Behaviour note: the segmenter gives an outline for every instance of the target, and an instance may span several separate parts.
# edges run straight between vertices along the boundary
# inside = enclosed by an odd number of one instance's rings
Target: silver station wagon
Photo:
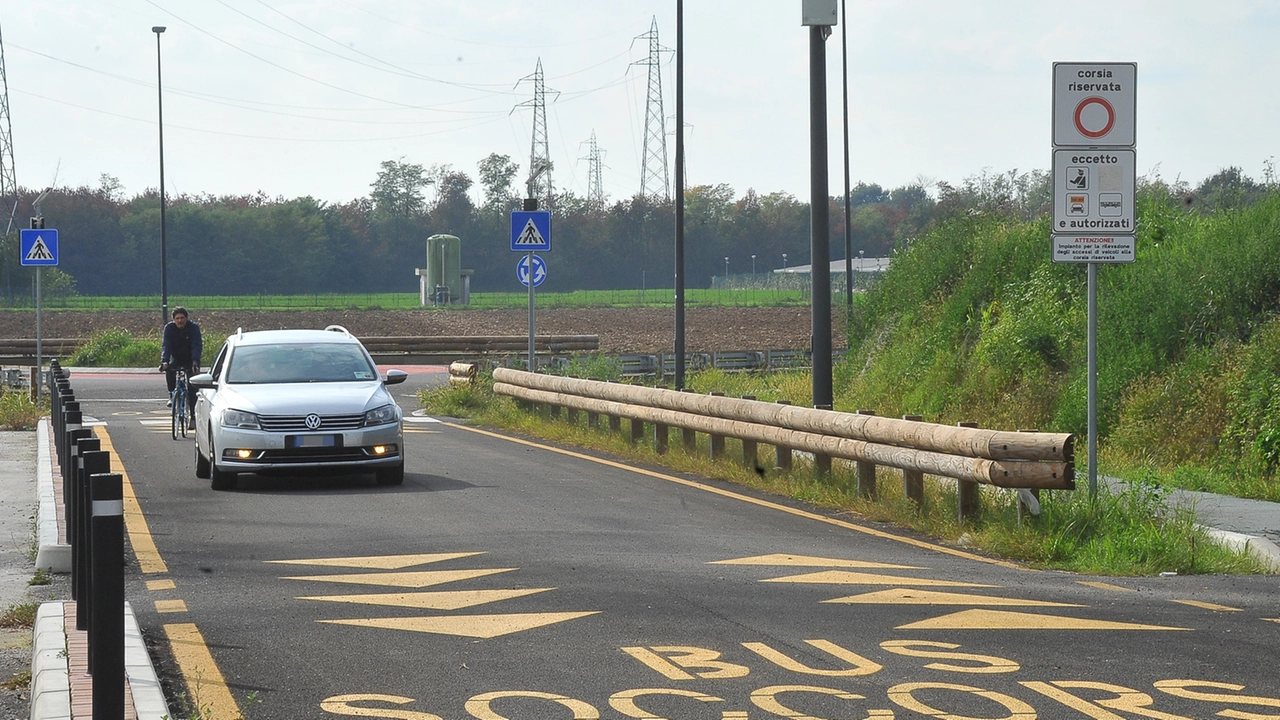
[[[195,475],[210,480],[214,490],[234,489],[238,473],[278,474],[302,477],[320,472],[374,472],[379,485],[401,485],[404,473],[402,412],[385,386],[404,382],[408,375],[401,370],[389,370],[385,379],[379,376],[377,367],[363,345],[344,328],[332,325],[324,330],[290,330],[238,332],[227,339],[208,372],[190,378],[191,388],[198,393],[195,411]]]

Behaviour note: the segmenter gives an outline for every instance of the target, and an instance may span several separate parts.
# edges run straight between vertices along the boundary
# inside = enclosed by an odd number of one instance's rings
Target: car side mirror
[[[392,369],[387,371],[384,382],[386,385],[390,385],[402,383],[406,381],[409,374],[401,370]]]
[[[202,373],[188,378],[188,385],[193,388],[200,389],[214,389],[216,384],[211,373]]]

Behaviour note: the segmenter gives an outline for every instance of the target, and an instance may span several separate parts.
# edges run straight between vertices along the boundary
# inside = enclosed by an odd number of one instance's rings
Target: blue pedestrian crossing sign
[[[58,240],[58,231],[54,229],[21,229],[20,234],[20,257],[22,266],[55,266],[59,265]]]
[[[532,280],[534,288],[540,286],[547,276],[547,266],[545,261],[539,256],[530,254],[525,256],[520,259],[517,265],[517,277],[521,284],[528,288],[530,281],[530,259],[532,259]]]
[[[549,211],[517,211],[511,213],[511,251],[526,252],[532,251],[549,252],[551,248],[551,215]]]

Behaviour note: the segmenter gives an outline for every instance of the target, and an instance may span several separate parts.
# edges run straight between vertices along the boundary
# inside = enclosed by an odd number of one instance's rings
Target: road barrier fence
[[[61,475],[67,539],[72,548],[72,597],[76,602],[76,629],[87,632],[89,651],[89,672],[92,679],[92,716],[101,720],[123,720],[125,711],[124,560],[123,475],[110,472],[109,453],[101,450],[101,443],[90,428],[85,426],[82,412],[71,387],[69,375],[57,360],[52,360],[47,377],[57,470]]]
[[[789,467],[794,450],[813,454],[817,468],[829,468],[831,457],[857,462],[859,495],[875,497],[875,466],[893,467],[903,472],[905,494],[918,503],[923,502],[923,474],[956,479],[959,483],[961,517],[971,517],[977,513],[978,484],[1027,490],[1074,489],[1074,439],[1071,434],[1015,432],[982,429],[965,422],[956,427],[921,421],[916,415],[899,418],[880,417],[869,411],[851,413],[633,385],[539,374],[498,367],[493,373],[495,393],[551,409],[552,415],[558,417],[560,408],[586,412],[588,425],[595,425],[602,415],[612,430],[621,431],[621,419],[629,419],[631,439],[644,438],[647,424],[653,427],[655,450],[665,452],[670,428],[682,428],[685,448],[693,449],[699,432],[709,435],[712,458],[725,456],[725,437],[742,441],[745,462],[758,465],[758,443],[774,445],[778,466]]]

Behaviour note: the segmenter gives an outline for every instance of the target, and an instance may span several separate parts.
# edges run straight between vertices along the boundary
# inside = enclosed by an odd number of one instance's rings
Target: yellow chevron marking
[[[1171,599],[1172,602],[1213,611],[1228,612],[1240,612],[1242,609],[1232,607],[1194,600]]]
[[[903,605],[952,605],[1050,607],[1084,607],[1080,605],[1045,601],[976,595],[935,591],[897,588],[832,599],[823,602],[829,603]]]
[[[1135,592],[1137,591],[1124,587],[1103,582],[1087,581],[1078,581],[1076,583],[1097,589],[1120,592]]]
[[[819,567],[867,568],[888,569],[923,569],[913,566],[878,563],[865,561],[786,554],[771,554],[712,562],[708,564],[780,566]]]
[[[842,571],[825,571],[763,580],[762,582],[826,584],[867,585],[885,585],[988,588],[999,586],[923,578]]]
[[[308,565],[336,567],[363,568],[373,568],[390,570],[484,554],[480,552],[462,552],[460,553],[443,553],[336,558],[302,559],[266,561],[273,564]]]
[[[554,588],[517,589],[400,593],[342,595],[298,597],[299,600],[319,601],[442,610],[452,610],[521,597],[547,591]]]
[[[1131,630],[1154,631],[1185,631],[1190,629],[1182,628],[1046,615],[1008,611],[975,609],[963,611],[897,627],[896,630]]]
[[[369,627],[487,639],[550,625],[596,614],[598,611],[585,612],[572,612],[438,617],[357,619],[345,620],[321,620],[322,623]]]
[[[517,568],[495,568],[447,571],[425,571],[394,573],[366,573],[287,577],[281,579],[322,582],[328,582],[413,588],[420,588],[486,576],[514,570]]]

